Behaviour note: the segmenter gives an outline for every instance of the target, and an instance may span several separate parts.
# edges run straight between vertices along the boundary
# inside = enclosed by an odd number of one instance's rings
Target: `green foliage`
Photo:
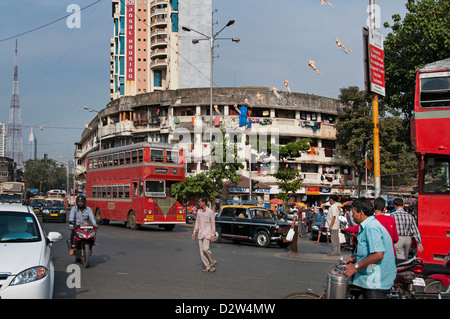
[[[41,186],[41,191],[45,192],[51,189],[66,189],[67,185],[67,171],[65,166],[59,164],[53,160],[49,158],[46,162],[42,159],[36,159],[34,160],[29,160],[25,161],[24,166],[24,178],[27,188],[32,189],[38,189],[38,191]]]
[[[340,111],[339,120],[337,124],[337,138],[339,146],[339,152],[353,162],[356,172],[360,177],[358,183],[358,189],[360,186],[362,178],[365,174],[365,153],[368,152],[369,157],[373,156],[373,129],[372,106],[370,97],[366,92],[360,91],[358,87],[353,86],[346,88],[342,88],[339,98],[345,107]],[[396,174],[394,180],[396,186],[401,185],[412,185],[414,174],[399,174],[402,173],[417,170],[417,166],[414,153],[411,146],[409,136],[409,127],[406,120],[393,112],[381,102],[379,106],[380,136],[380,162],[382,179],[381,180],[383,186],[392,186],[392,174]]]
[[[231,180],[233,183],[238,181],[240,177],[238,174],[239,169],[244,167],[237,155],[237,149],[235,143],[228,143],[224,138],[222,143],[212,143],[212,148],[213,162],[209,171],[191,177],[187,177],[185,182],[182,182],[172,185],[172,193],[175,199],[180,200],[188,200],[192,198],[197,199],[201,197],[207,197],[212,200],[221,195],[224,181]]]
[[[394,24],[385,23],[384,26],[392,30],[387,36],[384,44],[385,56],[386,98],[387,103],[392,107],[402,111],[407,118],[411,117],[414,107],[415,71],[426,64],[448,58],[450,53],[450,0],[408,0],[406,7],[408,12],[403,19],[397,14],[392,17]]]
[[[307,138],[304,138],[294,142],[287,143],[285,146],[279,146],[279,154],[281,161],[280,167],[278,169],[275,173],[271,175],[277,179],[277,183],[278,187],[282,192],[276,195],[277,198],[283,199],[286,204],[288,199],[293,195],[302,187],[302,183],[300,178],[301,170],[292,170],[285,164],[285,160],[289,158],[296,158],[301,157],[301,150],[305,151],[310,149],[310,144],[311,140]]]

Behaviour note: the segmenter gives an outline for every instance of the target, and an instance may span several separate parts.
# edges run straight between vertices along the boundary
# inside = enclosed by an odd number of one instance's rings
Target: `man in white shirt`
[[[329,225],[329,229],[331,234],[331,239],[333,251],[334,252],[328,256],[340,256],[341,253],[340,248],[339,233],[340,223],[339,219],[340,213],[340,204],[338,203],[339,197],[333,194],[330,198],[330,205],[329,212],[327,216],[327,224]]]

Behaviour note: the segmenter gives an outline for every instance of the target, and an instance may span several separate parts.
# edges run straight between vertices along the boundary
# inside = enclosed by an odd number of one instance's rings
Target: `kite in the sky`
[[[334,6],[327,0],[320,0],[322,5],[325,4],[327,4],[332,7]]]
[[[348,52],[352,52],[352,50],[350,48],[346,47],[343,45],[342,44],[338,38],[336,38],[336,43],[339,48],[345,53],[348,54]]]
[[[286,92],[289,94],[291,92],[289,86],[288,85],[288,81],[285,77],[284,82],[284,83],[286,90]]]
[[[310,60],[309,59],[308,64],[309,66],[319,74],[322,74],[320,70],[316,67],[315,62],[316,61]]]
[[[280,95],[278,94],[277,89],[274,85],[272,88],[272,90],[275,96],[279,99],[281,99]]]

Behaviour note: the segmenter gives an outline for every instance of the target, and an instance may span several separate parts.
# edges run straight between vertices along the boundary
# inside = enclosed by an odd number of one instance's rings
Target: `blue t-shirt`
[[[357,263],[374,253],[379,252],[384,252],[384,258],[376,264],[360,270],[354,275],[353,284],[366,289],[390,289],[392,286],[396,277],[397,272],[391,236],[389,234],[385,228],[372,216],[370,216],[360,224],[359,231],[357,237],[358,242],[357,257]]]

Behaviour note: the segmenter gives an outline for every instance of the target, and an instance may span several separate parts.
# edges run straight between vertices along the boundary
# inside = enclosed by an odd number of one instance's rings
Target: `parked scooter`
[[[444,274],[433,274],[435,275],[430,275],[425,281],[426,285],[425,288],[425,292],[430,293],[444,293],[448,296],[450,296],[450,275]],[[450,251],[446,256],[444,260],[444,265],[446,268],[450,268]]]
[[[86,224],[79,226],[75,229],[74,240],[74,255],[77,262],[82,262],[83,266],[87,269],[90,265],[90,259],[92,252],[92,248],[94,245],[96,239],[97,229],[93,226]]]

